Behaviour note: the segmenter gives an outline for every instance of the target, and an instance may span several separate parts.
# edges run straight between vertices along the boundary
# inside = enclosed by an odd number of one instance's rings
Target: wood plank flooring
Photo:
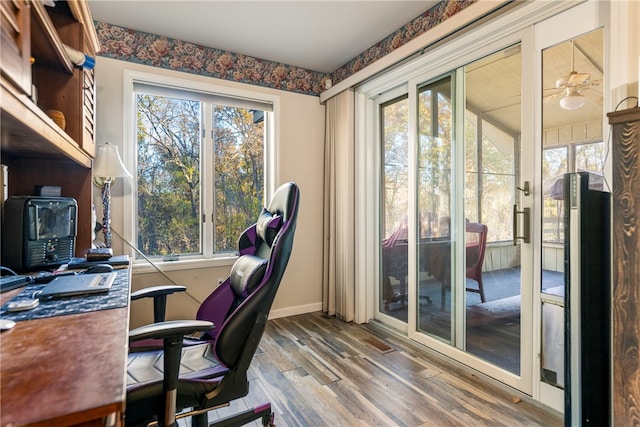
[[[268,326],[250,370],[250,391],[248,396],[226,408],[210,413],[211,420],[228,415],[246,407],[270,401],[275,413],[276,426],[503,426],[507,427],[526,426],[563,426],[560,414],[548,412],[514,390],[488,382],[471,371],[430,354],[418,345],[375,324],[361,325],[343,322],[320,313],[313,313],[268,321]]]

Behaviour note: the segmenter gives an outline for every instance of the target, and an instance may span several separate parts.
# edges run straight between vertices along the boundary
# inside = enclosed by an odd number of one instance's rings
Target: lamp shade
[[[572,92],[561,98],[560,103],[561,108],[568,110],[575,110],[583,106],[585,102],[585,98],[578,93]]]
[[[576,110],[584,105],[585,97],[581,95],[575,88],[567,88],[566,95],[560,99],[560,106],[566,110]]]
[[[94,177],[108,178],[125,177],[130,177],[132,176],[124,165],[119,155],[117,146],[112,145],[108,142],[103,145],[98,146],[95,160],[93,166],[92,173]]]

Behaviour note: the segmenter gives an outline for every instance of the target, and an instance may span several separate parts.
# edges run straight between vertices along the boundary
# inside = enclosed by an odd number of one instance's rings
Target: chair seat
[[[228,371],[228,368],[220,363],[214,355],[210,344],[203,344],[199,345],[183,347],[180,368],[180,379],[201,378],[214,378],[225,375]],[[161,383],[164,377],[164,361],[163,353],[156,351],[144,351],[129,354],[127,370],[127,387],[132,388],[140,386],[145,386],[152,383],[157,382]]]

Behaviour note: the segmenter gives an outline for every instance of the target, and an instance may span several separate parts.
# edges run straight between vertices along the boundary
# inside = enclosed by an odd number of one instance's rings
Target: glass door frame
[[[467,64],[477,59],[520,42],[524,52],[532,52],[533,37],[532,30],[534,24],[572,7],[575,3],[556,2],[550,3],[526,2],[507,14],[494,17],[491,24],[477,28],[433,49],[414,60],[400,65],[378,77],[362,84],[356,90],[356,182],[357,190],[356,214],[357,218],[356,247],[361,249],[357,255],[356,280],[356,321],[379,319],[384,322],[384,315],[378,309],[380,272],[380,181],[376,178],[380,172],[379,101],[385,93],[401,86],[415,88],[419,84]],[[522,262],[529,265],[526,274],[528,278],[522,289],[523,303],[521,341],[521,376],[504,371],[461,350],[417,332],[415,310],[416,304],[415,297],[408,302],[412,307],[407,325],[390,325],[423,344],[538,399],[539,392],[533,385],[534,361],[538,362],[539,333],[540,314],[533,311],[533,246],[540,247],[540,242],[523,245]],[[536,61],[531,54],[523,54],[522,99],[523,108],[522,147],[534,147],[536,127],[530,119],[534,114],[536,106],[534,102],[537,87],[533,85]],[[520,180],[534,182],[534,167],[522,161]],[[532,208],[534,219],[540,214],[540,207],[533,204],[533,197],[523,199],[524,205]],[[409,222],[414,229],[409,231],[409,236],[415,236],[415,200],[409,213],[414,216]],[[416,278],[409,278],[409,295],[415,295]],[[410,140],[415,141],[416,127],[414,121],[409,127]],[[408,160],[411,168],[415,163],[415,157]],[[415,247],[409,257],[415,261]],[[535,158],[526,154],[520,158]],[[415,187],[409,190],[415,195]],[[415,270],[411,263],[409,268]]]
[[[588,1],[536,24],[533,28],[533,47],[535,60],[533,66],[536,71],[535,85],[536,89],[535,105],[536,109],[535,120],[535,142],[537,146],[535,152],[535,188],[542,189],[542,153],[543,149],[542,122],[543,94],[542,79],[542,53],[546,49],[602,27],[604,40],[603,44],[604,76],[608,76],[609,64],[607,49],[609,14],[609,9],[605,2],[596,2]],[[542,403],[564,413],[564,390],[553,386],[542,381],[541,363],[534,363],[534,383],[533,396]],[[536,252],[534,264],[534,281],[537,285],[534,290],[534,306],[535,318],[538,325],[542,325],[542,302],[557,303],[557,299],[552,295],[547,296],[541,292],[542,250],[542,237],[540,232],[535,232],[533,236],[539,248]],[[602,83],[603,103],[603,126],[602,135],[607,136],[607,123],[604,119],[604,112],[609,111],[608,80],[606,77]],[[533,220],[538,225],[542,224],[542,194],[537,194],[536,199],[536,205]],[[542,355],[542,332],[541,327],[539,332],[534,333],[534,348],[539,349]],[[611,175],[609,170],[606,174],[609,180]]]
[[[376,144],[377,150],[371,149],[373,153],[373,164],[382,165],[382,143],[380,140],[380,136],[382,129],[381,109],[386,103],[407,95],[407,85],[403,84],[377,96],[372,104],[374,110],[371,118],[374,125],[375,132],[378,143]],[[375,297],[376,304],[375,317],[380,318],[388,325],[401,332],[406,334],[408,331],[408,324],[389,315],[380,310],[378,303],[380,300],[380,288],[378,288]],[[376,225],[378,231],[380,234],[380,223],[382,219],[382,203],[379,201],[375,209],[378,219]],[[382,191],[381,179],[369,179],[377,184],[379,199]],[[409,139],[412,139],[409,123],[408,126]],[[411,292],[408,281],[407,284],[407,294]],[[409,261],[408,271],[411,271],[411,257]],[[380,276],[377,275],[375,280],[377,284]],[[409,169],[408,173],[411,174],[411,166],[409,162]],[[408,221],[411,222],[411,214],[409,214]],[[380,247],[378,243],[375,247]],[[408,161],[411,162],[411,156]]]

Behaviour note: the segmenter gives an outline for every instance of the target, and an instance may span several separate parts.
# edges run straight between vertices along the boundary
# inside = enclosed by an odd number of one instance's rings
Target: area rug
[[[521,308],[521,299],[519,295],[509,297],[500,299],[479,304],[474,305],[467,308],[467,326],[477,326],[501,320],[512,318],[519,317]]]

